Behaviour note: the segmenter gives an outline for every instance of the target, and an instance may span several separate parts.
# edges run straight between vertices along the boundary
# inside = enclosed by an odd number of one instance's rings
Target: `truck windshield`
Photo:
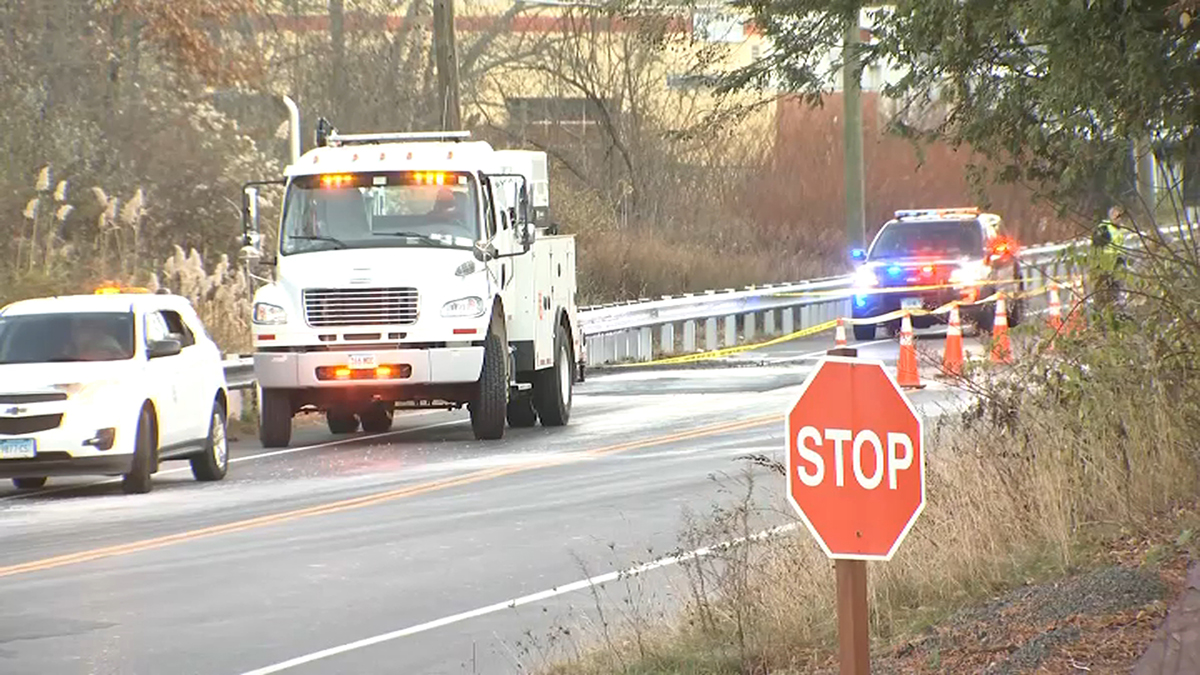
[[[128,360],[134,356],[134,325],[133,314],[128,312],[108,312],[104,313],[61,313],[0,316],[0,364],[27,364],[60,362]]]
[[[405,246],[471,248],[479,238],[479,220],[474,177],[467,173],[447,172],[378,172],[303,176],[293,179],[287,193],[281,235],[280,250],[283,255],[340,248],[401,247]]]
[[[981,229],[978,223],[973,221],[941,221],[893,222],[883,227],[869,254],[870,259],[887,259],[911,257],[941,257],[982,256],[984,246]]]

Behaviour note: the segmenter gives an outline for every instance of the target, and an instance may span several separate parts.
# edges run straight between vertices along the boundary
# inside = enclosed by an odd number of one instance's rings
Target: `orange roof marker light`
[[[142,287],[121,287],[113,285],[106,285],[94,289],[94,295],[141,294],[151,294],[152,290]]]

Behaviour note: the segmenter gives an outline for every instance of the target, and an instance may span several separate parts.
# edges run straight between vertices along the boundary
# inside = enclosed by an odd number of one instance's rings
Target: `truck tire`
[[[867,341],[875,339],[877,326],[874,324],[852,324],[854,339],[857,341]]]
[[[535,426],[538,419],[536,410],[533,404],[532,397],[528,396],[516,396],[509,401],[507,408],[507,416],[508,424],[515,428],[525,428]]]
[[[135,438],[135,448],[132,459],[130,471],[122,477],[122,490],[128,494],[142,494],[150,492],[152,487],[151,476],[157,450],[155,446],[152,421],[148,410],[143,409],[140,415]]]
[[[363,410],[359,415],[362,425],[363,430],[368,433],[384,433],[391,430],[393,423],[394,407],[390,402],[386,403],[380,402],[372,404],[369,408]]]
[[[556,328],[555,339],[555,355],[553,367],[538,372],[535,377],[534,390],[534,404],[544,427],[562,426],[568,424],[573,396],[574,369],[570,345],[565,328],[561,324]]]
[[[503,437],[506,418],[509,385],[507,369],[508,357],[506,353],[505,340],[494,332],[490,332],[484,342],[485,352],[480,380],[473,400],[468,403],[474,437],[479,440],[495,440]]]
[[[210,426],[204,452],[190,458],[191,470],[195,479],[199,481],[218,481],[224,478],[228,469],[228,447],[226,431],[226,413],[219,401],[214,403],[213,409],[210,417]]]
[[[259,413],[259,435],[260,441],[265,448],[287,447],[291,439],[293,411],[289,391],[282,389],[273,389],[263,388],[261,395],[261,409]]]
[[[326,412],[327,424],[331,433],[338,435],[355,433],[359,427],[359,418],[353,413],[348,411],[337,409],[332,409]]]

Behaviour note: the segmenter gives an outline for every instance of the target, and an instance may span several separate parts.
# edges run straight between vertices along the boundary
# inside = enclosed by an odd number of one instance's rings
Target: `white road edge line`
[[[449,421],[363,436],[357,436],[316,444],[254,454],[229,459],[230,464],[318,449],[349,443],[369,440],[398,435],[461,423],[462,419]],[[55,487],[0,497],[1,502],[33,498],[65,491],[81,489],[120,482],[120,476],[93,482]],[[186,466],[158,471],[153,475],[160,476],[189,471],[190,467]]]
[[[634,567],[595,576],[568,584],[390,632],[318,651],[254,670],[245,672],[240,675],[270,675],[330,657],[494,613],[615,581],[630,578],[661,568],[709,556],[750,541],[762,540],[799,529],[801,523],[792,523],[761,531],[757,533],[710,546],[702,547],[686,553],[665,557]]]

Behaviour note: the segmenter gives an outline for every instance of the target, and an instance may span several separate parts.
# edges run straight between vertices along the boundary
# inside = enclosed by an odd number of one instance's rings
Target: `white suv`
[[[11,478],[18,488],[40,488],[50,475],[123,475],[123,489],[130,493],[147,493],[161,460],[187,459],[197,480],[212,481],[223,479],[229,462],[226,435],[227,390],[220,350],[208,336],[192,305],[182,296],[103,288],[94,295],[56,297],[19,301],[0,309],[0,478]]]

